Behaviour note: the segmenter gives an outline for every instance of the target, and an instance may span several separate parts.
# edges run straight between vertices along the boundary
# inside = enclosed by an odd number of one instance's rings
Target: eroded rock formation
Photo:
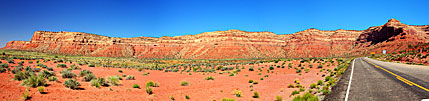
[[[389,52],[395,52],[411,44],[428,43],[429,26],[414,26],[402,24],[397,20],[391,19],[385,25],[373,27],[362,31],[348,30],[323,31],[315,29],[310,29],[292,34],[282,34],[278,35],[271,32],[249,32],[237,30],[206,32],[200,34],[170,37],[153,38],[152,37],[116,38],[80,32],[58,32],[36,31],[30,41],[9,41],[3,49],[25,50],[32,51],[76,55],[115,57],[155,58],[168,58],[175,59],[179,58],[192,59],[215,59],[238,58],[270,58],[321,57],[361,55],[371,52],[381,53],[381,50],[385,49]]]

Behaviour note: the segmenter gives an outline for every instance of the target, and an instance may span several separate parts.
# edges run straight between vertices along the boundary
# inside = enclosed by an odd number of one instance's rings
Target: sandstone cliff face
[[[310,29],[292,34],[288,34],[278,35],[271,32],[249,32],[237,30],[206,32],[200,34],[171,37],[154,38],[150,37],[116,38],[86,33],[76,32],[58,32],[36,31],[30,41],[10,41],[3,49],[25,50],[52,53],[76,55],[122,57],[149,58],[168,58],[175,59],[179,58],[192,59],[215,59],[238,58],[256,58],[317,57],[345,56],[350,55],[360,55],[375,51],[386,49],[392,50],[391,52],[400,51],[395,48],[401,48],[409,44],[428,43],[429,26],[412,26],[403,24],[393,19],[384,25],[373,27],[363,31],[345,30],[327,31],[323,31],[315,29]]]

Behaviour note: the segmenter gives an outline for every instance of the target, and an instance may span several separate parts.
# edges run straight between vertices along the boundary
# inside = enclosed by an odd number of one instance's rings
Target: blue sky
[[[47,31],[70,31],[85,32],[114,37],[132,37],[147,36],[151,37],[174,36],[192,34],[192,35],[204,32],[233,29],[237,29],[247,31],[269,31],[278,34],[289,34],[311,28],[315,28],[323,30],[350,29],[348,30],[364,30],[371,26],[375,26],[382,25],[392,18],[397,19],[406,24],[417,25],[429,25],[429,1],[425,0],[416,1],[416,0],[351,0],[316,0],[312,1],[302,0],[291,1],[285,0],[274,1],[268,0],[141,0],[137,1],[127,0],[26,0],[0,0],[0,47],[3,47],[8,41],[17,40],[21,40],[30,41],[34,31],[40,30]]]

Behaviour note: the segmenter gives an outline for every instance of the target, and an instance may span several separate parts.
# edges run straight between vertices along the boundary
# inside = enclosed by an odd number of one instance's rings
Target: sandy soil
[[[319,80],[323,79],[322,74],[326,74],[326,71],[321,72],[317,67],[318,63],[312,63],[314,68],[311,68],[309,73],[307,73],[303,70],[301,75],[296,74],[294,69],[287,69],[288,61],[285,65],[285,68],[279,68],[275,67],[274,73],[266,73],[270,65],[274,65],[274,62],[270,63],[255,64],[254,67],[255,71],[249,71],[248,68],[252,65],[242,65],[246,68],[234,76],[231,76],[227,73],[222,74],[216,73],[203,73],[189,72],[193,74],[191,76],[186,72],[169,72],[149,70],[144,70],[140,72],[136,69],[110,68],[81,66],[81,70],[91,70],[97,77],[105,77],[115,75],[134,75],[136,80],[121,80],[121,86],[113,86],[97,88],[89,85],[89,82],[83,82],[81,77],[77,78],[81,85],[82,90],[75,90],[69,89],[62,85],[65,80],[61,76],[60,72],[66,68],[57,68],[55,63],[49,61],[44,64],[54,68],[56,75],[59,79],[59,82],[48,82],[49,85],[45,88],[46,94],[40,94],[37,90],[37,88],[29,88],[31,97],[31,100],[145,100],[152,99],[155,101],[159,101],[170,100],[169,96],[173,96],[177,101],[186,100],[185,95],[189,96],[191,101],[208,100],[219,100],[225,97],[228,98],[233,98],[239,101],[264,100],[274,100],[276,96],[280,95],[286,100],[290,100],[294,97],[290,97],[291,92],[299,88],[287,88],[289,84],[293,83],[295,79],[299,79],[302,85],[308,90],[310,83],[315,83]],[[27,87],[25,87],[20,85],[22,81],[17,81],[13,80],[13,74],[9,73],[0,73],[0,97],[4,100],[18,100]],[[159,83],[160,87],[153,87],[154,94],[149,95],[145,91],[145,83],[150,80]],[[236,89],[242,91],[243,97],[237,97],[231,93]],[[36,63],[35,59],[33,64],[29,64],[26,59],[23,67],[28,66],[35,67]],[[260,98],[252,98],[254,90],[255,91],[259,92]],[[181,86],[180,81],[186,81],[191,84],[188,86]],[[332,69],[337,65],[332,65],[329,67],[325,64],[322,69]],[[203,80],[207,76],[211,76],[215,77],[215,80]],[[132,88],[132,84],[139,84],[142,89]],[[248,83],[249,80],[254,80],[259,82],[259,84],[252,84]],[[299,61],[293,59],[294,67],[298,67]],[[15,64],[9,64],[9,66],[16,66],[20,60],[15,59]],[[264,67],[262,72],[258,72],[258,67]],[[150,71],[150,74],[146,76],[142,75],[142,74]],[[74,73],[78,74],[80,70],[73,70]],[[308,63],[303,63],[304,67],[308,67]],[[118,70],[123,70],[123,73],[118,72]],[[72,64],[66,63],[68,67]],[[276,64],[281,65],[282,61]],[[0,60],[4,63],[8,61]],[[269,77],[264,77],[264,75],[269,75]],[[258,75],[258,73],[262,73],[262,75]],[[264,78],[264,80],[260,80],[260,78]],[[283,92],[280,91],[283,87]]]

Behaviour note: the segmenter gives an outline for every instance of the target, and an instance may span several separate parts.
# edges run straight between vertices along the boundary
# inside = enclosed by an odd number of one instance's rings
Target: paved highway
[[[364,57],[366,58],[356,58],[351,64],[343,76],[337,84],[332,90],[331,94],[327,96],[325,100],[330,101],[342,101],[346,100],[353,101],[420,101],[423,99],[429,99],[429,66],[423,66],[400,64],[396,63],[384,62],[371,59]]]

